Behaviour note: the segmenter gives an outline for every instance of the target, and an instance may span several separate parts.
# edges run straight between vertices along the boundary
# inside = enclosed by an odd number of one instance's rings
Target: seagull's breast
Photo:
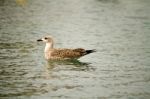
[[[52,51],[49,51],[45,52],[45,58],[48,59],[52,58]]]

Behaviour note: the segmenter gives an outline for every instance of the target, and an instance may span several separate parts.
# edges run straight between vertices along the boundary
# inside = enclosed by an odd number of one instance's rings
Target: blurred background
[[[150,99],[150,0],[0,0],[0,98],[3,99]],[[73,48],[82,47],[88,49],[96,49],[98,52],[83,57],[77,62],[48,63],[43,56],[44,43],[37,43],[36,40],[46,35],[50,35],[54,37],[55,43],[55,47],[62,48]]]

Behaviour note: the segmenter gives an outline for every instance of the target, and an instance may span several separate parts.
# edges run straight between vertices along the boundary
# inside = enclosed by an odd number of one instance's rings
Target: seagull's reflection
[[[62,66],[68,68],[66,67],[70,67],[71,70],[89,70],[90,68],[90,63],[79,62],[81,61],[74,59],[70,59],[72,60],[51,60],[47,61],[47,67],[48,69],[52,69],[59,66],[60,68]]]
[[[58,75],[54,75],[60,71],[92,71],[96,69],[94,68],[89,64],[91,63],[87,63],[81,62],[78,60],[49,60],[51,61],[47,61],[47,63],[45,67],[45,75],[47,79],[58,78],[60,77]]]

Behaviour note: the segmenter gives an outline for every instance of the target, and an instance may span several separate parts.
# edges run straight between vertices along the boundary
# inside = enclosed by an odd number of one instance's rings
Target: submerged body
[[[77,59],[81,57],[90,53],[95,52],[95,50],[86,50],[82,48],[72,49],[62,49],[58,48],[60,49],[53,48],[53,41],[52,37],[48,37],[50,36],[46,37],[45,37],[41,39],[37,40],[38,41],[42,41],[46,43],[45,50],[44,51],[45,57],[47,60],[51,60],[55,59],[53,60],[58,59],[60,60],[65,59]]]

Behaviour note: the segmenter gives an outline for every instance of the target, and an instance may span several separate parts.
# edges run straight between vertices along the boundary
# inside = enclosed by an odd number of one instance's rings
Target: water
[[[150,97],[150,32],[150,1],[148,0],[26,0],[17,0],[18,4],[13,0],[1,0],[0,3],[0,77],[0,98],[3,99],[149,99]],[[54,37],[56,47],[71,48],[82,47],[88,49],[96,49],[98,52],[85,56],[78,61],[68,62],[47,62],[43,56],[44,43],[37,43],[36,40],[46,35],[50,35]]]

